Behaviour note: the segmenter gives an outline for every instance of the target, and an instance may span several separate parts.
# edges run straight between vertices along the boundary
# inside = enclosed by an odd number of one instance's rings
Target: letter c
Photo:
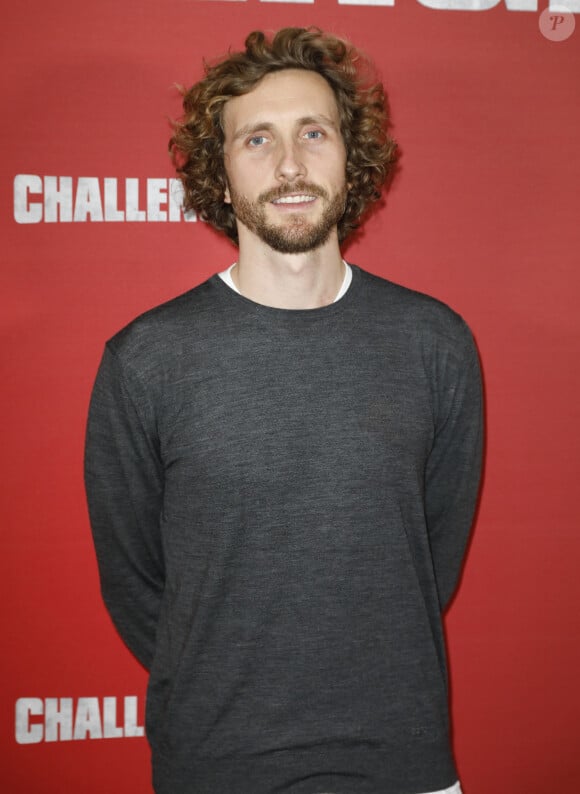
[[[39,724],[30,724],[30,717],[43,715],[44,705],[42,700],[38,698],[21,698],[16,701],[15,730],[15,736],[17,743],[22,744],[40,743],[43,739],[43,725]]]
[[[43,207],[41,203],[29,204],[29,193],[42,194],[43,190],[43,186],[41,177],[36,175],[20,174],[14,178],[14,218],[16,222],[22,224],[37,223],[42,220],[43,211]]]

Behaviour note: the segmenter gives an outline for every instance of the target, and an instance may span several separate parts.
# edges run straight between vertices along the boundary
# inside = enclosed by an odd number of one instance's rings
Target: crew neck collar
[[[342,261],[345,268],[345,274],[340,288],[333,302],[335,302],[342,298],[348,289],[352,281],[352,270],[348,263],[343,259]],[[242,294],[233,280],[232,274],[233,268],[238,264],[235,262],[225,270],[218,273],[218,274],[226,284],[238,294]]]
[[[343,310],[346,305],[350,303],[359,287],[360,279],[360,272],[359,268],[343,260],[346,268],[345,276],[341,287],[334,301],[325,306],[308,309],[292,309],[273,307],[259,303],[241,294],[231,280],[231,271],[235,263],[225,270],[217,273],[209,281],[219,289],[220,294],[231,302],[261,314],[288,318],[295,317],[309,317],[314,318],[330,315]]]

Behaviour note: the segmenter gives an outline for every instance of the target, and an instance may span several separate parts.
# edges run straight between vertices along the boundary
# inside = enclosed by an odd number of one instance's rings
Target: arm
[[[426,517],[439,596],[442,610],[447,606],[456,587],[475,510],[480,480],[483,439],[483,404],[480,368],[476,349],[467,326],[463,325],[465,340],[460,356],[450,356],[439,366],[437,390],[436,430],[433,446],[427,463],[425,480]]]
[[[163,497],[163,471],[157,448],[154,417],[146,393],[136,379],[129,381],[114,353],[107,346],[98,372],[90,403],[85,452],[85,483],[91,524],[98,562],[103,599],[110,614],[125,643],[145,667],[149,668],[153,659],[156,629],[164,583],[164,566],[159,524]]]

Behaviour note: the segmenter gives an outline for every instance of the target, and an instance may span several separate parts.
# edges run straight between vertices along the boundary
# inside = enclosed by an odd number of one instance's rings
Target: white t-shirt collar
[[[345,295],[352,281],[352,270],[346,261],[342,260],[345,266],[345,273],[341,287],[333,302],[337,301]],[[235,262],[224,271],[217,273],[229,287],[239,294],[241,294],[233,281],[231,272],[237,263]]]

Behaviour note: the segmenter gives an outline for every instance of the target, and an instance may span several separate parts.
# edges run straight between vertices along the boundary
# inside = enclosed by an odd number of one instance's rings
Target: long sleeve
[[[85,453],[85,481],[90,519],[97,556],[103,599],[120,634],[129,648],[146,668],[150,667],[154,652],[156,630],[164,584],[164,567],[160,528],[163,493],[163,473],[156,442],[154,417],[147,397],[137,379],[131,379],[124,373],[116,356],[108,346],[105,350],[93,390],[89,411]]]
[[[445,609],[453,595],[461,568],[475,509],[480,481],[483,435],[483,406],[481,376],[478,355],[469,330],[462,324],[464,344],[460,355],[447,355],[438,367],[437,386],[436,428],[433,446],[427,463],[425,483],[426,518],[441,608]]]

